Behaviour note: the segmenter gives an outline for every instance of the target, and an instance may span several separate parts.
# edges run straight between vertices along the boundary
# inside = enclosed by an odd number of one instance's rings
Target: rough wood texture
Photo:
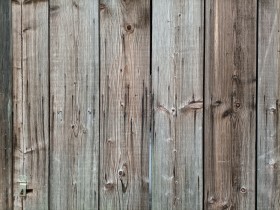
[[[149,152],[150,106],[150,70],[149,66],[150,54],[150,0],[144,0],[138,1],[132,0],[102,0],[100,7],[100,45],[101,67],[100,124],[101,128],[100,133],[101,138],[100,143],[101,160],[100,165],[100,210],[120,209],[148,210],[149,172]]]
[[[51,124],[50,131],[50,177],[49,182],[50,188],[49,199],[49,206],[51,210],[71,209],[75,210],[90,209],[98,209],[98,182],[99,148],[99,67],[98,22],[99,6],[97,0],[77,0],[73,1],[65,0],[50,0],[50,86],[51,101],[50,120]]]
[[[279,167],[280,149],[279,151],[280,143],[279,134],[280,130],[279,121],[279,101],[280,87],[279,82],[280,76],[279,49],[280,39],[279,35],[280,27],[280,2],[277,0],[265,1],[267,0],[259,0],[259,28],[258,53],[259,57],[258,78],[258,162],[257,187],[258,191],[257,198],[258,209],[264,209],[269,210],[280,209],[280,205],[279,201],[280,197],[280,171]]]
[[[11,38],[11,6],[10,1],[2,0],[0,2],[0,210],[8,210],[12,209],[12,143],[12,67],[11,63],[12,59],[11,50],[12,45]]]
[[[154,105],[154,131],[152,159],[152,209],[202,209],[203,182],[202,149],[203,80],[203,45],[204,29],[203,25],[204,15],[204,1],[190,0],[186,1],[182,0],[169,1],[153,0],[153,22],[152,29],[153,33],[152,46],[152,65]]]
[[[43,210],[48,208],[48,170],[49,127],[49,87],[48,48],[48,1],[37,2],[12,1],[13,19],[13,63],[14,85],[14,198],[14,209]],[[27,197],[20,197],[20,182],[21,176],[25,176],[27,181]]]
[[[211,0],[206,2],[206,49],[205,90],[205,122],[204,126],[205,144],[205,209],[255,209],[255,161],[256,103],[256,30],[257,0],[229,0],[225,1],[215,0]]]

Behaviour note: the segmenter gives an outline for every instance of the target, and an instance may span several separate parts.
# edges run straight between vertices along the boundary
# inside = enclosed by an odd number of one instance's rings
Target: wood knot
[[[111,182],[107,182],[105,185],[105,189],[108,190],[113,190],[114,188],[114,184]]]
[[[100,3],[99,8],[100,10],[104,10],[106,7],[107,6],[103,3]]]
[[[233,110],[231,109],[226,110],[222,115],[222,118],[225,118],[229,116],[232,116],[233,112]]]
[[[275,113],[276,112],[276,108],[275,107],[271,107],[270,109],[269,107],[269,112],[271,113]]]
[[[274,159],[271,159],[269,162],[269,166],[273,169],[277,168],[277,165]]]
[[[242,187],[240,190],[241,193],[245,194],[247,191],[245,187]]]
[[[222,209],[228,209],[229,207],[230,206],[226,203],[222,203],[221,207],[222,205]]]
[[[234,80],[238,80],[238,78],[239,80],[238,75],[236,75],[236,74],[232,76],[233,81]]]
[[[241,106],[240,102],[236,102],[235,105],[236,108],[240,108]]]
[[[125,27],[125,31],[128,33],[133,33],[134,29],[134,27],[130,24],[126,24]]]
[[[208,203],[210,204],[214,204],[216,201],[215,197],[211,196],[210,198],[209,196]]]
[[[118,175],[121,177],[125,176],[125,174],[124,170],[120,169],[118,172]]]
[[[222,103],[222,101],[218,100],[216,101],[211,105],[214,106],[216,107],[221,105]]]

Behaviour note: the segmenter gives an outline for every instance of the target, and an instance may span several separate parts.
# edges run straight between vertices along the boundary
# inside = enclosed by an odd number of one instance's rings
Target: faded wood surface
[[[98,20],[98,10],[99,6],[97,0],[78,0],[74,1],[64,0],[50,0],[50,101],[50,121],[51,125],[50,130],[50,147],[49,208],[53,210],[70,209],[76,210],[89,209],[98,209],[98,193],[99,137],[99,69]]]
[[[0,210],[8,210],[12,209],[12,147],[12,67],[11,63],[12,59],[11,50],[12,46],[11,35],[11,6],[10,1],[6,1],[2,0],[0,3]]]
[[[203,1],[192,0],[188,1],[177,0],[173,1],[165,0],[153,0],[153,21],[152,29],[153,33],[152,44],[152,71],[153,77],[152,81],[154,101],[154,130],[152,156],[152,209],[202,209],[203,182],[202,165],[202,130],[203,86],[203,43],[204,29],[203,25],[204,15],[204,5]]]
[[[240,0],[231,0],[225,1],[211,0],[206,3],[206,16],[205,87],[205,117],[204,132],[205,137],[204,142],[205,153],[204,158],[205,192],[205,209],[255,209],[255,161],[256,103],[256,30],[257,0],[251,0],[246,1]]]
[[[49,141],[49,94],[48,41],[48,1],[38,2],[12,1],[13,21],[13,72],[14,78],[13,82],[14,96],[14,182],[14,209],[43,210],[48,208],[48,171],[49,159],[48,155]],[[21,177],[26,177],[27,184],[27,197],[20,197],[20,183]]]
[[[101,58],[100,69],[101,76],[100,93],[100,181],[100,210],[123,209],[148,210],[149,174],[149,150],[150,110],[150,71],[149,67],[150,53],[150,0],[137,1],[131,0],[102,0],[100,6],[100,54]]]
[[[280,171],[279,167],[280,149],[279,151],[280,141],[279,136],[280,128],[278,123],[279,119],[279,97],[280,91],[279,80],[280,78],[279,51],[280,11],[280,2],[276,0],[271,1],[261,0],[259,2],[259,28],[258,53],[259,57],[258,68],[258,151],[257,190],[257,203],[258,209],[264,209],[269,210],[276,209],[280,209],[280,205],[279,201],[280,197]]]

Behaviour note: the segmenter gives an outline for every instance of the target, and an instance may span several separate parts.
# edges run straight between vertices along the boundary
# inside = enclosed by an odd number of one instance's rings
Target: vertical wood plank
[[[152,209],[202,209],[203,182],[202,147],[203,85],[203,71],[204,27],[204,1],[194,0],[190,0],[186,1],[182,0],[169,1],[153,0],[153,22],[152,29],[153,33],[152,46],[152,73],[153,77],[152,82],[154,98],[154,132],[152,156],[153,160],[152,164]]]
[[[14,209],[43,210],[48,208],[48,184],[49,124],[49,90],[48,29],[48,1],[20,1],[12,1],[13,19],[13,44],[14,104],[14,198]],[[27,197],[20,197],[19,181],[26,176],[27,186]]]
[[[49,205],[51,210],[70,209],[98,209],[98,177],[99,155],[99,52],[98,32],[99,13],[97,0],[50,0],[50,87],[51,101],[50,155],[50,201]]]
[[[13,65],[14,83],[13,87],[14,95],[14,192],[14,209],[48,209],[48,167],[49,129],[49,89],[48,46],[48,1],[39,2],[19,1],[12,1],[13,21]],[[19,182],[22,176],[26,177],[28,193],[26,198],[20,196]]]
[[[255,177],[256,111],[256,42],[257,0],[230,0],[226,1],[214,0],[209,0],[206,5],[206,66],[205,73],[205,126],[204,130],[205,140],[205,209],[255,209]]]
[[[280,197],[280,175],[279,171],[280,143],[279,136],[280,128],[278,123],[279,121],[279,101],[280,87],[279,82],[280,76],[279,67],[280,69],[279,56],[280,38],[279,34],[280,28],[280,2],[276,0],[269,1],[261,0],[259,2],[259,24],[258,53],[259,57],[258,68],[258,125],[258,174],[257,187],[258,191],[257,198],[258,209],[265,209],[269,210],[276,209],[280,209],[280,205],[279,201]]]
[[[0,210],[7,210],[12,209],[12,144],[12,60],[11,29],[11,5],[10,1],[0,1]]]
[[[148,209],[149,178],[149,152],[150,106],[150,70],[149,66],[150,54],[150,0],[144,0],[139,1],[129,0],[102,0],[100,7],[100,47],[101,65],[100,126],[100,133],[101,137],[100,148],[101,155],[100,170],[100,209],[135,209],[144,210]]]

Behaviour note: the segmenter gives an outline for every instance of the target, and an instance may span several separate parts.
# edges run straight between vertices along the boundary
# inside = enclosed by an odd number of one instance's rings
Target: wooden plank
[[[0,168],[0,210],[5,210],[12,209],[12,147],[12,72],[11,74],[12,66],[12,53],[11,49],[12,45],[11,38],[11,5],[10,1],[0,1],[0,103]]]
[[[48,31],[48,1],[12,1],[13,19],[13,70],[14,78],[13,82],[14,96],[14,188],[14,209],[43,210],[48,208],[48,184],[49,124],[49,86]],[[27,182],[27,193],[26,197],[21,197],[20,182],[23,176]]]
[[[135,1],[131,0],[102,0],[100,7],[100,50],[101,62],[100,117],[100,162],[100,209],[135,209],[144,210],[148,209],[149,177],[149,151],[150,109],[150,72],[149,68],[150,52],[150,0]]]
[[[258,138],[258,155],[257,194],[257,200],[258,208],[270,210],[275,209],[280,209],[279,196],[280,198],[280,175],[279,171],[280,143],[279,135],[280,127],[278,123],[279,119],[279,105],[280,85],[279,81],[280,75],[279,69],[280,67],[279,50],[280,42],[279,38],[280,24],[280,2],[276,0],[269,1],[261,0],[259,2],[259,24],[258,53],[259,57],[258,62]]]
[[[53,210],[68,209],[98,209],[98,177],[99,155],[99,49],[98,35],[99,19],[98,0],[77,0],[73,1],[65,0],[50,0],[50,92],[51,98],[50,111],[51,115],[50,140],[50,176],[49,180],[50,188],[49,208]]]
[[[202,209],[203,186],[202,143],[203,91],[203,76],[204,22],[204,2],[195,0],[177,0],[173,1],[165,0],[153,0],[153,24],[152,29],[153,33],[152,46],[152,73],[153,77],[152,82],[154,98],[154,133],[152,155],[153,159],[152,166],[152,209]]]
[[[256,142],[255,138],[256,126],[256,33],[257,11],[257,0],[231,0],[225,1],[215,0],[211,0],[206,2],[206,48],[205,52],[206,56],[205,73],[205,125],[204,131],[205,139],[205,163],[205,209],[255,209],[255,147]]]

